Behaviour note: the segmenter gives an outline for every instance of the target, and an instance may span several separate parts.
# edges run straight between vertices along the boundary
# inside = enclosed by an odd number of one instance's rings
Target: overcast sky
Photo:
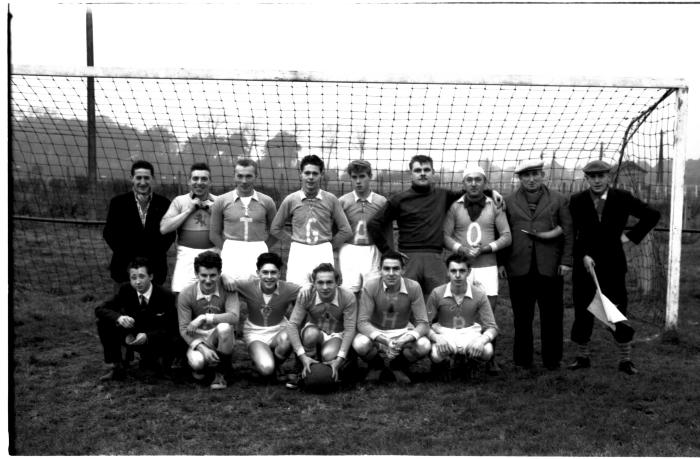
[[[684,78],[690,86],[688,158],[700,158],[698,121],[700,73],[697,45],[700,41],[700,5],[496,5],[421,4],[385,5],[376,4],[328,6],[322,2],[225,6],[216,4],[142,5],[94,4],[95,65],[145,68],[262,69],[376,72],[450,74],[510,74],[563,77],[581,76],[610,78],[624,77]],[[10,2],[13,64],[79,66],[85,64],[85,4],[43,5]]]

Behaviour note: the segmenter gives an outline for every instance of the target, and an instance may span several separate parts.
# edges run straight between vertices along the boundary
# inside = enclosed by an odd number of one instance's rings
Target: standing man
[[[544,185],[543,160],[527,160],[520,163],[515,171],[520,181],[518,189],[506,198],[506,212],[512,235],[512,246],[503,252],[503,264],[500,275],[508,277],[514,325],[513,359],[516,366],[527,368],[531,367],[533,358],[533,339],[532,324],[536,302],[540,313],[542,365],[551,370],[559,368],[562,356],[563,338],[563,276],[571,270],[573,239],[572,226],[567,199],[560,193]]]
[[[339,198],[341,206],[348,220],[353,233],[352,238],[342,246],[339,252],[339,265],[342,276],[343,285],[352,291],[358,296],[365,281],[373,277],[379,277],[379,268],[380,252],[374,244],[368,230],[367,223],[387,202],[386,198],[372,191],[370,183],[372,178],[372,171],[370,163],[364,160],[352,160],[346,170],[351,180],[353,190]]]
[[[210,232],[209,237],[213,244],[220,249],[223,262],[222,274],[232,279],[252,277],[256,272],[256,260],[260,254],[268,252],[268,245],[275,243],[269,231],[276,212],[276,207],[272,198],[254,189],[254,183],[257,176],[257,164],[249,159],[239,159],[235,164],[234,173],[235,189],[220,196],[215,202],[211,210]]]
[[[162,285],[167,277],[167,252],[175,237],[175,233],[160,234],[160,222],[170,205],[169,199],[152,191],[152,182],[154,178],[154,168],[148,161],[138,160],[131,165],[132,191],[116,196],[110,201],[106,224],[103,231],[103,237],[113,252],[110,269],[112,279],[119,284],[128,281],[127,266],[129,262],[138,256],[148,258],[153,266],[153,282],[158,285]]]
[[[177,306],[180,335],[188,345],[187,360],[192,369],[194,378],[200,380],[205,377],[204,371],[207,367],[215,369],[211,389],[223,389],[227,387],[225,375],[231,372],[231,359],[235,343],[234,326],[238,321],[240,308],[237,293],[226,291],[220,278],[222,262],[218,253],[211,251],[204,251],[194,259],[194,268],[197,275],[197,282],[186,287],[178,297]]]
[[[299,167],[302,186],[301,190],[288,195],[281,204],[270,230],[274,237],[287,240],[291,238],[288,262],[287,280],[300,285],[308,285],[311,272],[320,262],[334,264],[333,250],[339,249],[352,235],[352,230],[337,198],[330,193],[320,189],[324,171],[324,163],[317,155],[307,155],[302,159]],[[284,226],[291,217],[292,223],[292,234],[285,231]],[[337,226],[337,234],[333,235],[333,225]]]
[[[428,299],[428,309],[436,312],[434,322],[427,336],[432,341],[431,359],[443,376],[448,376],[450,361],[454,356],[461,355],[480,361],[490,361],[494,352],[492,344],[499,332],[490,303],[485,291],[478,286],[469,281],[470,268],[467,257],[458,253],[449,256],[446,261],[449,282],[433,290]]]
[[[308,374],[311,364],[320,362],[331,367],[334,380],[339,381],[339,373],[347,364],[348,356],[356,331],[357,309],[356,299],[352,292],[338,285],[339,275],[331,263],[321,263],[312,272],[312,285],[307,287],[300,292],[289,320],[288,332],[292,347],[302,365],[302,378]]]
[[[466,256],[471,266],[471,275],[470,282],[477,282],[488,296],[491,311],[495,314],[499,284],[499,277],[496,252],[511,245],[511,235],[506,213],[497,207],[493,200],[484,194],[487,181],[486,172],[480,166],[468,166],[463,173],[463,181],[466,192],[448,210],[443,228],[445,247],[452,252]],[[488,365],[488,371],[496,374],[499,370],[494,351]],[[432,304],[428,302],[429,319],[434,317],[435,311],[431,308]],[[452,277],[448,271],[448,277]],[[494,341],[491,347],[495,347]]]
[[[281,379],[280,366],[286,359],[291,351],[291,344],[287,330],[288,318],[300,289],[298,285],[280,280],[281,270],[283,263],[281,257],[275,253],[263,253],[257,259],[257,279],[238,279],[225,287],[234,288],[247,304],[248,316],[243,328],[243,338],[248,348],[251,358],[257,371],[264,376],[271,376],[277,369],[278,379]]]
[[[369,280],[363,287],[358,315],[358,333],[353,342],[353,347],[361,358],[367,362],[370,369],[366,379],[369,383],[379,381],[382,371],[388,366],[397,382],[404,384],[412,383],[406,372],[411,363],[429,354],[431,347],[430,342],[425,336],[430,328],[422,292],[418,283],[403,276],[404,268],[403,255],[390,249],[381,256],[381,277]],[[412,316],[415,323],[409,323]]]
[[[128,264],[127,270],[129,281],[123,284],[116,295],[95,309],[98,333],[103,346],[105,362],[113,364],[112,370],[100,380],[123,380],[126,375],[122,354],[122,345],[139,353],[142,367],[149,367],[161,372],[172,354],[172,347],[177,341],[177,320],[174,297],[170,291],[152,283],[154,277],[149,260],[138,256]]]
[[[571,332],[571,339],[578,345],[577,358],[568,368],[575,370],[591,367],[588,347],[593,327],[594,317],[587,309],[595,294],[596,288],[590,273],[594,268],[602,291],[618,308],[625,315],[627,310],[627,293],[625,281],[627,266],[623,245],[631,241],[638,245],[659,220],[660,213],[625,190],[610,188],[610,165],[599,159],[587,164],[583,169],[589,189],[572,195],[570,206],[575,237],[574,254],[573,291],[575,311],[575,318]],[[620,353],[619,370],[629,375],[639,373],[631,359],[631,334],[613,333]],[[630,215],[640,219],[629,231],[624,232]]]
[[[442,256],[444,242],[443,227],[446,212],[453,203],[462,196],[462,192],[451,191],[433,186],[434,171],[432,158],[424,155],[416,155],[408,162],[411,173],[411,188],[392,196],[384,207],[375,214],[368,224],[369,233],[379,250],[383,253],[393,247],[393,240],[385,235],[392,229],[393,220],[397,222],[399,231],[398,238],[398,250],[409,257],[405,269],[405,277],[418,281],[426,297],[435,288],[445,282],[446,274]],[[493,190],[485,190],[486,196],[492,196],[498,204],[501,200],[501,196]]]
[[[176,231],[177,237],[177,259],[172,278],[171,287],[173,292],[178,293],[197,279],[194,270],[194,258],[203,251],[216,249],[209,236],[209,227],[211,208],[216,197],[209,192],[211,181],[211,174],[209,166],[205,163],[196,163],[191,166],[190,175],[190,192],[186,194],[175,197],[160,223],[160,231],[163,235]]]

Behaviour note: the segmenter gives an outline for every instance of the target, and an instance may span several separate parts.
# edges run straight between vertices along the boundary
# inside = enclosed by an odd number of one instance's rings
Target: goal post
[[[171,198],[186,191],[188,168],[196,160],[210,163],[216,193],[231,190],[233,165],[240,156],[257,160],[260,166],[258,186],[278,201],[299,186],[297,164],[302,155],[315,152],[326,161],[325,188],[338,195],[350,191],[343,171],[349,160],[361,157],[373,163],[375,189],[386,196],[407,187],[408,158],[418,153],[432,156],[441,186],[461,188],[461,173],[467,163],[479,164],[488,172],[490,185],[508,195],[517,185],[513,172],[519,160],[534,158],[544,159],[547,185],[568,195],[585,188],[581,169],[589,160],[601,158],[615,165],[615,183],[662,210],[662,225],[670,230],[654,232],[630,253],[630,301],[642,303],[644,314],[671,329],[677,327],[687,102],[687,84],[679,79],[502,76],[449,74],[271,71],[222,71],[179,69],[140,70],[123,68],[12,66],[10,76],[10,117],[14,214],[18,239],[13,242],[15,251],[50,245],[54,240],[43,235],[47,230],[63,241],[55,261],[42,267],[41,274],[53,291],[64,292],[70,270],[80,279],[83,268],[64,264],[74,257],[91,268],[86,272],[93,283],[103,276],[108,250],[96,232],[112,195],[129,190],[129,166],[134,159],[147,159],[155,165],[159,192]],[[87,79],[94,79],[97,146],[97,183],[87,183]],[[81,242],[57,236],[69,226]],[[19,271],[27,268],[20,257],[14,268]]]

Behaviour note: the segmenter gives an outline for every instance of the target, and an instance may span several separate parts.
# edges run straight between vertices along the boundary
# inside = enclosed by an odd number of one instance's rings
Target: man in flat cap
[[[443,228],[445,248],[453,253],[465,256],[471,268],[470,283],[475,282],[485,291],[492,311],[496,310],[499,281],[496,252],[511,245],[511,235],[505,211],[498,208],[491,198],[484,194],[487,178],[484,169],[477,165],[468,164],[463,173],[464,195],[451,205],[446,215]],[[489,362],[487,367],[489,372],[494,373],[499,370],[494,356]],[[433,318],[436,312],[429,305],[428,310],[429,319]]]
[[[573,292],[575,315],[570,338],[578,345],[577,355],[574,362],[567,367],[574,370],[591,367],[588,348],[593,326],[594,317],[587,309],[595,294],[596,288],[590,272],[594,268],[603,293],[625,314],[627,309],[627,294],[625,280],[627,265],[623,244],[631,241],[638,244],[656,224],[660,218],[660,213],[625,190],[610,188],[610,165],[600,159],[587,163],[583,170],[589,188],[571,196],[570,205],[575,237],[574,248]],[[615,333],[614,337],[620,352],[619,370],[629,375],[638,373],[630,357],[632,334]],[[624,232],[630,215],[640,219],[629,231]]]
[[[571,269],[573,240],[571,218],[567,200],[561,193],[550,189],[543,183],[545,176],[542,160],[525,160],[518,165],[515,171],[520,182],[518,189],[506,198],[506,213],[512,234],[512,245],[502,252],[500,273],[508,278],[514,325],[513,361],[516,366],[527,368],[531,367],[533,358],[533,339],[532,324],[536,302],[540,311],[541,349],[543,364],[549,370],[558,369],[562,357],[563,341],[563,276]]]

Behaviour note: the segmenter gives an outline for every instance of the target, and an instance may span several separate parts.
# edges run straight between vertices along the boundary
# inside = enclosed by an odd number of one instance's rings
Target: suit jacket
[[[528,274],[533,262],[532,257],[534,252],[536,265],[539,273],[545,276],[554,276],[558,274],[558,265],[572,266],[573,235],[572,228],[572,221],[567,200],[564,195],[543,185],[543,193],[537,205],[534,215],[530,213],[524,190],[520,188],[505,198],[506,206],[506,213],[511,230],[512,242],[511,246],[499,252],[499,264],[505,265],[509,276],[522,276]],[[542,240],[531,237],[522,231],[538,232],[549,231],[557,226],[561,226],[563,231],[562,235],[554,239]]]
[[[162,342],[167,339],[178,336],[178,325],[174,293],[166,288],[153,284],[153,290],[147,306],[142,309],[136,290],[128,283],[123,283],[116,295],[95,309],[95,314],[99,320],[116,323],[117,319],[123,315],[132,317],[135,321],[134,328],[128,331],[134,334],[145,332],[151,342],[158,340]]]
[[[153,265],[154,282],[159,285],[164,282],[168,272],[167,261],[167,251],[175,239],[176,233],[172,232],[165,235],[160,234],[160,221],[170,206],[170,200],[163,196],[154,193],[148,210],[145,227],[142,224],[133,191],[116,196],[110,201],[109,209],[103,233],[103,237],[113,252],[110,267],[111,278],[118,282],[128,282],[127,265],[137,256],[147,257]]]
[[[626,272],[627,264],[622,242],[620,238],[626,226],[630,215],[640,219],[626,234],[631,241],[638,244],[657,223],[660,218],[660,213],[625,190],[609,188],[607,197],[603,211],[600,222],[589,189],[572,195],[570,199],[570,209],[573,221],[575,238],[574,249],[575,267],[583,268],[582,261],[585,254],[592,257],[598,266],[606,271],[619,271]]]

